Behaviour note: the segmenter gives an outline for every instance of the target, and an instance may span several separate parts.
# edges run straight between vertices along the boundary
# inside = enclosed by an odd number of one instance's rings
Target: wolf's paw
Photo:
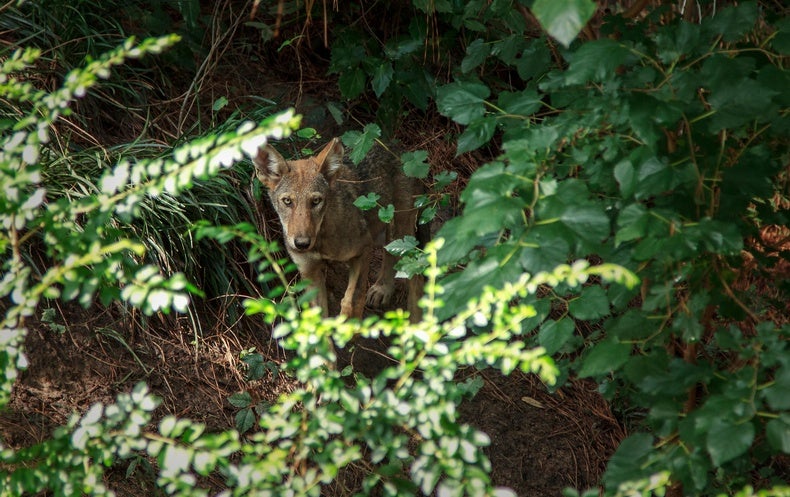
[[[377,283],[368,289],[366,301],[367,305],[373,308],[380,308],[388,304],[392,296],[394,289],[394,285],[388,285]]]

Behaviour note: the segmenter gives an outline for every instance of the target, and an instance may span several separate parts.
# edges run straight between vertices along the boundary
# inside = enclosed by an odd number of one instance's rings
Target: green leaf
[[[251,395],[245,391],[232,394],[228,399],[231,404],[235,407],[240,408],[244,408],[249,407],[252,402]]]
[[[540,110],[543,105],[541,98],[535,90],[527,89],[519,92],[514,92],[504,91],[500,93],[497,104],[502,109],[508,114],[519,116],[529,116]]]
[[[495,133],[497,122],[495,117],[487,116],[473,121],[464,131],[458,139],[456,155],[460,155],[467,152],[474,150],[489,142]]]
[[[570,301],[568,305],[569,313],[575,318],[581,320],[590,320],[599,319],[610,314],[609,301],[605,291],[599,286],[590,286],[583,289],[580,296]]]
[[[226,97],[222,96],[215,100],[212,106],[212,109],[215,113],[225,107],[228,103],[228,99]]]
[[[241,433],[245,433],[253,427],[255,423],[255,415],[253,409],[248,407],[238,412],[235,417],[235,425],[237,430]]]
[[[760,8],[756,2],[748,1],[736,6],[727,7],[720,10],[714,16],[707,18],[703,21],[703,29],[709,32],[722,36],[724,40],[729,42],[738,40],[750,31],[760,15]]]
[[[466,48],[466,56],[461,63],[461,70],[463,73],[467,73],[482,64],[491,52],[491,46],[482,39],[476,39]]]
[[[615,244],[618,245],[624,242],[643,238],[647,233],[648,224],[650,215],[645,207],[641,204],[630,204],[624,209],[620,213],[617,220],[618,229],[615,235]]]
[[[774,376],[773,384],[763,390],[763,394],[770,407],[778,411],[786,410],[790,410],[790,365],[784,365],[777,370]]]
[[[617,68],[627,61],[630,55],[629,49],[624,45],[607,38],[584,43],[577,51],[570,56],[570,65],[564,75],[565,82],[569,85],[582,84],[592,81],[603,81],[615,77]],[[554,2],[560,4],[562,2]]]
[[[559,351],[572,336],[575,330],[575,326],[573,320],[565,318],[558,321],[548,320],[542,325],[538,334],[538,341],[539,345],[545,348],[547,354],[551,355]]]
[[[377,97],[380,97],[388,87],[393,79],[394,71],[392,63],[388,61],[384,61],[375,68],[372,76],[371,85],[374,92]]]
[[[630,356],[631,349],[631,345],[626,343],[622,343],[613,338],[609,338],[602,341],[595,345],[583,359],[581,368],[579,370],[578,374],[581,378],[585,377],[598,376],[609,373],[618,369],[627,362]]]
[[[358,208],[364,211],[370,210],[378,206],[378,200],[380,199],[380,195],[374,192],[371,192],[366,195],[358,197],[354,202],[354,205]]]
[[[391,242],[384,247],[387,252],[396,256],[402,256],[418,247],[418,242],[416,238],[412,236],[407,236],[401,239],[397,239]]]
[[[565,0],[561,1],[551,0],[536,0],[533,5],[532,12],[546,31],[566,47],[573,41],[596,11],[596,3],[590,0]]]
[[[366,76],[365,72],[359,68],[353,68],[342,71],[338,79],[338,85],[343,96],[348,99],[358,98],[361,95],[365,88]]]
[[[395,208],[393,204],[388,204],[388,205],[379,209],[378,214],[379,219],[384,223],[389,223],[393,220],[394,216]]]
[[[420,178],[426,178],[430,171],[430,166],[427,162],[428,154],[424,149],[411,152],[407,152],[401,155],[401,159],[405,175],[409,177]]]
[[[766,425],[766,436],[769,443],[773,448],[786,454],[790,454],[790,415],[785,413],[778,418],[770,420]]]
[[[711,427],[707,435],[706,446],[714,465],[719,466],[745,453],[750,448],[755,436],[755,430],[754,425],[750,422],[746,422],[736,423],[727,419],[717,418],[713,422]]]
[[[467,125],[485,114],[485,100],[490,94],[489,87],[479,82],[467,81],[459,81],[441,87],[437,89],[437,97],[436,102],[440,113],[460,124]]]
[[[643,468],[644,461],[653,450],[653,437],[645,433],[638,433],[630,436],[621,442],[619,446],[607,465],[606,471],[603,477],[607,490],[615,490],[621,482],[634,481],[650,476],[652,472],[650,468]]]
[[[341,138],[343,143],[352,150],[348,156],[354,164],[358,164],[362,161],[381,135],[381,128],[374,123],[369,123],[364,127],[362,131],[351,130],[343,134]]]
[[[519,256],[520,263],[524,270],[533,274],[540,271],[550,271],[559,265],[567,262],[570,252],[570,245],[564,238],[560,229],[553,225],[537,226],[529,230],[520,242],[523,247]]]

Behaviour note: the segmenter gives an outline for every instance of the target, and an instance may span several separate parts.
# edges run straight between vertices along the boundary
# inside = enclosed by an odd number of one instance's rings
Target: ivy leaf
[[[479,82],[467,81],[459,81],[441,87],[437,89],[437,106],[441,114],[451,119],[460,124],[467,125],[485,114],[485,99],[489,97],[490,93],[489,87]]]
[[[536,0],[533,5],[532,12],[546,31],[566,47],[573,41],[596,11],[596,3],[590,0],[566,0],[562,1],[550,0]]]
[[[418,247],[418,240],[413,236],[407,236],[401,239],[397,239],[391,242],[384,247],[389,253],[399,257],[402,256]]]
[[[351,149],[349,157],[354,164],[358,164],[362,161],[369,151],[374,145],[377,138],[381,137],[381,130],[379,126],[373,123],[365,125],[362,132],[354,130],[349,131],[343,134],[342,141],[345,145]]]
[[[736,423],[730,420],[717,418],[713,422],[710,430],[707,435],[706,445],[714,465],[719,466],[743,454],[750,448],[755,436],[755,429],[753,424],[749,422]]]
[[[354,201],[354,205],[358,208],[364,211],[370,210],[374,208],[378,205],[378,201],[381,196],[374,192],[369,192],[367,195],[361,196]]]
[[[403,165],[403,169],[406,176],[416,178],[426,178],[430,170],[430,166],[427,162],[428,154],[424,149],[411,152],[407,152],[401,155],[401,160]]]
[[[618,369],[627,362],[630,356],[631,345],[626,343],[622,343],[613,338],[608,338],[596,344],[582,360],[582,365],[578,373],[579,377],[586,377],[597,376],[609,373]]]
[[[388,204],[388,205],[379,209],[378,214],[379,219],[384,223],[390,223],[394,217],[394,213],[395,209],[393,204]]]

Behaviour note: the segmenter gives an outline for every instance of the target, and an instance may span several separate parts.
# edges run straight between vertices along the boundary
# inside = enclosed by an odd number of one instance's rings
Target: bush
[[[624,420],[635,430],[610,461],[604,481],[608,493],[622,492],[632,481],[663,482],[651,491],[688,495],[728,494],[756,480],[769,487],[788,478],[780,456],[789,453],[790,407],[779,392],[787,389],[789,327],[782,315],[789,286],[771,275],[787,263],[787,251],[760,236],[760,229],[787,226],[788,103],[790,74],[785,67],[789,24],[764,6],[749,2],[712,11],[693,24],[668,7],[646,12],[637,20],[614,14],[601,20],[597,39],[570,44],[566,33],[555,33],[566,48],[543,36],[533,37],[519,6],[507,2],[454,4],[413,2],[437,24],[435,43],[446,47],[453,81],[435,86],[437,110],[463,127],[458,139],[458,154],[484,147],[500,151],[494,160],[475,171],[461,196],[465,213],[447,222],[438,233],[447,241],[438,255],[440,264],[457,265],[463,269],[440,279],[448,305],[439,311],[439,318],[450,318],[487,285],[500,286],[517,281],[524,272],[545,271],[568,260],[582,257],[616,263],[634,271],[644,283],[637,289],[592,284],[575,293],[565,286],[526,299],[537,310],[529,343],[543,346],[558,359],[562,381],[572,377],[594,377],[605,396],[631,414]],[[422,45],[427,29],[415,29],[383,43],[385,56],[411,57],[389,46]],[[546,2],[535,2],[533,12],[544,25],[553,26]],[[756,292],[747,284],[759,275],[775,284],[771,292]],[[585,2],[571,2],[563,9],[585,19]],[[452,41],[463,38],[465,53],[454,59]],[[366,74],[376,95],[380,93],[375,67]],[[348,48],[342,37],[333,49],[339,61]],[[363,91],[341,77],[340,89]]]

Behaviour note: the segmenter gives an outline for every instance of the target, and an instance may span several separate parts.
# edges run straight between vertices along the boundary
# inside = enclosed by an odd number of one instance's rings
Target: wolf
[[[416,236],[423,245],[429,236],[427,225],[417,226],[418,210],[414,205],[414,198],[425,191],[421,180],[406,177],[396,154],[377,143],[357,167],[346,158],[341,140],[333,137],[316,155],[301,160],[287,160],[269,144],[259,149],[253,161],[257,177],[267,187],[269,197],[283,227],[286,250],[296,265],[302,278],[308,280],[317,293],[316,304],[321,307],[324,316],[328,316],[328,298],[326,284],[326,263],[347,262],[349,267],[348,284],[341,302],[340,313],[350,318],[362,318],[365,303],[377,309],[388,304],[394,292],[395,257],[385,251],[377,280],[366,292],[372,249],[408,235]],[[380,205],[392,204],[395,209],[393,222],[384,224],[378,217],[377,209],[363,211],[354,205],[356,198],[371,192],[378,194]],[[420,310],[417,305],[422,288],[422,278],[415,277],[410,281],[408,309],[413,322],[420,318]]]

